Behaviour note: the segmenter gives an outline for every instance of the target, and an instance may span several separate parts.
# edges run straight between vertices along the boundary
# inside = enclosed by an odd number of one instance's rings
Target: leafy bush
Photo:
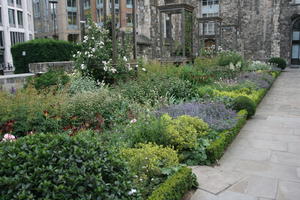
[[[71,125],[77,127],[94,128],[101,131],[103,127],[112,127],[118,124],[122,124],[130,122],[129,114],[134,116],[140,108],[137,104],[130,100],[115,92],[113,92],[106,88],[101,88],[95,91],[80,93],[73,96],[67,99],[62,105],[62,110],[61,115],[66,127]]]
[[[238,113],[238,118],[237,116],[238,122],[235,127],[229,130],[227,130],[218,135],[218,137],[208,146],[206,150],[207,154],[207,157],[211,164],[215,163],[216,161],[220,159],[229,145],[234,139],[240,131],[246,122],[247,121],[246,119],[248,114],[246,110],[243,110]]]
[[[182,66],[180,77],[181,78],[185,80],[187,80],[194,84],[206,84],[210,83],[214,80],[214,76],[211,74],[198,69],[196,67],[190,66],[184,66],[183,68]]]
[[[160,146],[154,144],[148,143],[150,144],[138,144],[136,148],[128,148],[121,151],[122,156],[127,160],[131,171],[136,175],[135,181],[137,185],[144,189],[142,193],[144,197],[148,196],[153,188],[164,181],[166,177],[163,173],[163,169],[168,168],[176,167],[179,163],[179,161],[176,152],[172,148]]]
[[[177,105],[173,105],[168,107],[163,108],[157,111],[158,116],[166,113],[170,115],[171,117],[176,118],[183,115],[188,115],[193,117],[197,117],[201,119],[205,122],[209,124],[210,127],[216,130],[223,130],[232,128],[236,124],[237,120],[234,118],[236,118],[236,114],[233,110],[229,109],[226,108],[224,104],[220,103],[201,103],[194,102],[190,103],[186,103]]]
[[[84,199],[88,200],[97,199],[129,199],[134,197],[127,193],[134,187],[132,181],[133,177],[116,150],[100,142],[94,134],[88,133],[83,133],[73,137],[62,134],[39,134],[21,138],[13,142],[4,142],[0,143],[0,195],[1,200],[22,199],[49,199],[53,200],[72,199]]]
[[[27,134],[31,132],[57,132],[61,131],[61,118],[58,113],[60,112],[61,104],[66,101],[67,96],[62,93],[58,93],[54,95],[51,93],[44,94],[39,92],[33,88],[28,88],[24,90],[19,90],[14,96],[4,92],[0,92],[0,134],[11,133],[19,137]]]
[[[268,63],[269,61],[269,63],[274,65],[279,68],[283,70],[287,67],[287,62],[282,58],[278,57],[274,57],[270,59],[269,59]]]
[[[73,54],[81,47],[76,44],[65,41],[49,39],[34,39],[36,40],[31,40],[27,42],[15,44],[11,49],[14,64],[15,68],[15,73],[29,73],[28,63],[46,62],[65,61],[70,61]],[[23,52],[26,52],[26,56],[23,56]]]
[[[193,93],[193,89],[192,85],[189,81],[185,81],[176,77],[172,77],[161,75],[150,75],[145,79],[134,81],[129,81],[123,84],[121,84],[115,89],[126,97],[135,101],[139,103],[154,106],[166,103],[172,98],[176,100],[188,99]]]
[[[185,115],[179,117],[175,119],[172,119],[169,115],[165,114],[162,118],[166,124],[166,126],[165,133],[170,145],[174,146],[176,150],[180,151],[194,149],[197,147],[199,138],[206,135],[209,128],[208,126],[203,120],[189,116]]]
[[[169,178],[154,191],[148,199],[149,200],[181,200],[186,193],[198,184],[196,178],[191,169],[186,167],[183,167],[180,169],[173,175]]]
[[[239,62],[242,66],[244,64],[244,60],[242,56],[239,54],[235,52],[230,51],[227,51],[220,53],[218,61],[218,65],[221,66],[229,66],[230,64],[237,65]]]
[[[213,94],[213,87],[209,85],[205,86],[202,86],[198,88],[198,94],[200,98],[205,98],[209,97],[208,98],[213,96],[214,92]]]
[[[29,84],[31,84],[38,90],[50,89],[50,87],[53,87],[60,88],[68,83],[70,79],[68,75],[63,71],[57,70],[50,70],[50,71],[40,75],[32,78],[29,80]]]
[[[249,98],[245,96],[240,96],[236,98],[233,103],[233,106],[232,106],[234,110],[238,111],[243,110],[247,110],[247,118],[248,118],[252,117],[255,113],[256,109],[256,105],[255,102],[254,102]]]
[[[95,91],[99,88],[98,86],[99,84],[92,78],[87,76],[83,76],[79,75],[80,76],[75,76],[75,77],[71,79],[70,84],[68,89],[68,93],[72,94],[72,95],[85,92],[91,92]]]

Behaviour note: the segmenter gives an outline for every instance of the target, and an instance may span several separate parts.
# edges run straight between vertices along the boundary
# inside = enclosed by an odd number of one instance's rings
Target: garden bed
[[[195,60],[195,66],[162,66],[156,63],[139,63],[140,70],[136,73],[123,71],[117,75],[112,67],[109,72],[103,71],[106,83],[99,81],[99,72],[95,78],[84,68],[82,72],[68,75],[60,71],[51,71],[30,80],[25,89],[12,93],[0,92],[0,173],[0,188],[11,188],[0,191],[0,199],[21,199],[25,197],[59,199],[147,199],[152,200],[179,199],[196,184],[190,169],[182,165],[212,165],[218,160],[246,122],[254,113],[257,106],[280,73],[275,67],[263,63],[246,61],[236,53],[224,52],[209,58]],[[77,67],[81,67],[81,62],[88,60],[81,52],[75,63]],[[51,177],[58,177],[57,181]]]

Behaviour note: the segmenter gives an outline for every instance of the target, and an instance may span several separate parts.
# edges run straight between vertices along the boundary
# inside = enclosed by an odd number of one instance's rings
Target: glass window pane
[[[300,45],[293,45],[292,50],[292,59],[299,59],[299,55]]]
[[[294,31],[293,34],[293,40],[300,40],[300,32],[298,31]]]

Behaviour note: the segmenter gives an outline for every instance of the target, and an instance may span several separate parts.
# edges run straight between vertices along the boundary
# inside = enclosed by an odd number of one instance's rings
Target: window
[[[17,11],[17,13],[18,25],[21,27],[23,27],[23,12],[21,11]]]
[[[131,13],[127,13],[126,16],[127,27],[128,26],[132,26],[133,24],[133,17]]]
[[[76,7],[76,0],[68,0],[67,2],[67,6],[70,7]]]
[[[14,4],[14,0],[8,0],[8,5],[13,6]]]
[[[18,7],[22,7],[22,0],[16,0],[16,3]]]
[[[12,9],[8,9],[9,23],[11,26],[15,26],[16,22],[15,24],[15,11]]]
[[[11,42],[11,46],[16,45],[14,44],[20,43],[25,41],[25,37],[24,33],[18,32],[10,32]]]
[[[204,26],[204,35],[214,35],[215,33],[215,23],[213,22],[207,22],[209,23],[205,23]]]
[[[33,10],[34,16],[35,18],[39,18],[41,16],[40,11],[40,2],[35,2],[33,6]]]
[[[90,9],[91,8],[90,5],[90,0],[84,0],[84,9]]]
[[[132,0],[126,0],[126,7],[128,8],[132,8]]]
[[[205,6],[210,6],[214,5],[219,4],[219,0],[202,0],[202,5]]]
[[[68,12],[68,24],[74,26],[78,25],[77,24],[77,13],[75,12]]]
[[[0,7],[0,26],[2,23],[2,7]]]
[[[300,0],[295,0],[294,3],[296,4],[300,4]]]
[[[0,31],[0,47],[2,47],[3,49],[4,45],[4,36],[3,31]]]

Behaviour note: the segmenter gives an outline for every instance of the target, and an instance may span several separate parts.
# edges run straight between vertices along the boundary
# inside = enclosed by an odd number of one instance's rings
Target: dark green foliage
[[[247,118],[247,111],[245,110],[243,110],[239,112],[238,115],[239,120],[236,126],[230,130],[222,132],[217,139],[208,146],[206,150],[208,159],[211,162],[209,163],[214,163],[222,157],[224,153],[227,148],[238,134],[246,122],[247,121],[246,116]]]
[[[52,134],[39,134],[21,138],[14,142],[0,142],[0,200],[19,200],[24,199],[28,200],[32,199],[39,200],[78,200],[86,200],[105,199],[109,200],[126,199],[134,198],[139,193],[129,196],[128,192],[134,187],[130,181],[132,177],[115,149],[100,142],[96,135],[85,132],[73,137],[67,135],[61,134],[56,135]]]
[[[234,98],[233,106],[232,104],[233,109],[237,111],[244,110],[244,109],[247,110],[248,113],[247,118],[249,118],[253,116],[255,114],[256,110],[256,105],[254,101],[249,98],[245,96],[240,96],[235,99]],[[259,97],[260,100],[263,97]]]
[[[37,40],[32,40],[24,43],[20,43],[15,45],[11,49],[12,54],[15,68],[16,68],[15,73],[29,73],[28,65],[29,63],[46,62],[63,61],[67,61],[71,60],[73,54],[79,49],[80,49],[78,45],[70,42],[57,40],[47,39],[35,39]],[[26,56],[23,56],[23,51],[26,52]]]
[[[184,66],[181,71],[180,79],[181,78],[187,80],[194,84],[206,84],[210,83],[214,80],[214,76],[210,73],[206,72],[204,72],[200,69],[196,67],[190,66]]]
[[[287,67],[287,62],[282,58],[278,57],[274,57],[268,60],[270,61],[267,61],[271,64],[273,64],[277,67],[283,70]]]
[[[57,87],[63,86],[69,82],[70,80],[69,76],[63,71],[61,70],[56,71],[54,70],[50,70],[50,71],[32,78],[28,81],[38,90],[49,89],[49,88],[54,86]]]
[[[185,193],[192,189],[192,188],[197,186],[197,183],[196,178],[193,174],[191,169],[186,167],[183,167],[174,174],[156,189],[148,199],[149,200],[181,200]]]
[[[239,61],[242,66],[244,64],[244,60],[242,56],[239,54],[235,52],[224,52],[219,55],[218,65],[221,66],[226,66],[230,65],[230,63],[234,64],[235,65],[239,63]]]
[[[124,84],[120,84],[117,89],[126,97],[137,102],[142,104],[146,104],[154,106],[162,103],[166,103],[171,97],[176,100],[188,99],[193,93],[193,85],[188,81],[183,80],[177,77],[173,77],[155,74],[156,75],[149,75],[147,78],[135,81],[129,81]]]

